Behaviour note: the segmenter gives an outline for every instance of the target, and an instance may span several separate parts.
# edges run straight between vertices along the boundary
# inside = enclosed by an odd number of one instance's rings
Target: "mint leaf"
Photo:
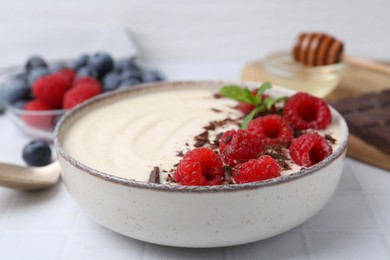
[[[220,94],[226,97],[231,98],[240,102],[248,103],[249,104],[256,105],[260,102],[259,101],[255,96],[253,96],[251,92],[247,87],[243,88],[239,87],[240,86],[228,85],[230,86],[225,86],[220,89]]]
[[[286,96],[282,96],[284,97],[274,98],[267,98],[264,100],[264,104],[265,104],[267,110],[270,110],[274,104],[275,105],[277,103],[286,101],[288,97]]]
[[[243,120],[241,124],[241,129],[247,129],[250,121],[253,119],[256,114],[260,112],[265,110],[267,108],[263,105],[258,107],[257,107],[250,112]]]
[[[272,88],[272,84],[268,81],[267,81],[263,83],[262,84],[259,88],[257,92],[257,93],[256,97],[260,100],[262,100],[262,96],[266,90],[267,90]]]

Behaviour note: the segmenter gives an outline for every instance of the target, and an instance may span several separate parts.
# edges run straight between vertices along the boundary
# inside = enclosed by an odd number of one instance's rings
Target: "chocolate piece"
[[[362,96],[344,98],[331,103],[329,103],[342,114],[346,120],[351,133],[367,143],[372,145],[386,153],[390,153],[390,89],[380,92],[382,93],[373,93],[361,95]]]
[[[160,183],[160,175],[159,171],[160,173],[159,167],[154,167],[150,174],[149,181],[151,183],[161,184]]]

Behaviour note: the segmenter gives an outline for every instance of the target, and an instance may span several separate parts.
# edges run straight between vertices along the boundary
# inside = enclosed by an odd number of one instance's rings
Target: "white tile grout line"
[[[387,246],[387,250],[389,251],[389,258],[390,256],[390,238],[389,240],[390,234],[389,230],[390,231],[389,227],[387,227],[382,215],[379,210],[379,209],[376,205],[372,196],[376,194],[384,194],[380,192],[370,192],[362,182],[361,178],[358,177],[357,174],[363,174],[359,169],[353,171],[353,173],[358,182],[361,186],[362,188],[362,192],[365,196],[368,202],[368,205],[373,213],[376,221],[378,225],[378,229],[377,232],[381,234],[383,237],[385,241]],[[355,164],[350,168],[354,168],[356,169],[359,165]],[[390,196],[390,190],[387,194]]]
[[[69,250],[67,249],[71,246],[72,238],[77,236],[78,226],[80,223],[80,222],[84,216],[83,211],[82,213],[80,209],[73,214],[75,214],[73,222],[70,228],[67,229],[66,241],[65,241],[63,246],[62,246],[60,255],[59,259],[63,259],[65,260],[69,258],[67,257]]]
[[[307,247],[308,253],[310,259],[314,259],[315,254],[314,250],[313,245],[311,242],[312,240],[310,238],[310,233],[307,227],[306,227],[305,223],[302,224],[302,228],[301,230],[304,237],[305,243]]]
[[[10,210],[14,204],[15,204],[17,200],[20,195],[20,192],[16,191],[15,192],[15,193],[6,206],[4,211],[1,216],[0,223],[0,230],[4,230],[4,224],[5,224],[7,219],[9,215]]]

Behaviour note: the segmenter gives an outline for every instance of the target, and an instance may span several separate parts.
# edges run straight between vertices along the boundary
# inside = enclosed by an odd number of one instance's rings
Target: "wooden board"
[[[353,96],[365,93],[373,92],[377,92],[384,89],[390,88],[390,76],[385,74],[370,70],[365,68],[350,64],[347,64],[347,68],[340,84],[332,93],[324,98],[328,101],[336,100],[344,97]],[[384,169],[390,170],[390,154],[384,153],[358,138],[354,136],[350,136],[347,154],[348,156],[356,159]],[[246,65],[242,70],[241,79],[245,81],[250,81],[261,82],[270,79],[263,67],[261,61],[256,61]]]

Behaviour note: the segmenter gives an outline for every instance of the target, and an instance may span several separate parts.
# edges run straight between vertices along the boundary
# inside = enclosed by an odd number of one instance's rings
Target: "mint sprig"
[[[269,112],[274,105],[280,102],[284,102],[288,98],[287,96],[276,98],[272,98],[268,97],[263,100],[263,95],[265,91],[272,88],[272,84],[270,82],[266,81],[259,87],[255,96],[252,93],[247,87],[242,87],[244,88],[238,86],[232,85],[225,86],[220,89],[220,94],[224,96],[235,100],[241,102],[253,105],[255,106],[253,110],[244,118],[241,124],[241,129],[247,129],[249,122],[260,112],[265,112],[265,113]]]

